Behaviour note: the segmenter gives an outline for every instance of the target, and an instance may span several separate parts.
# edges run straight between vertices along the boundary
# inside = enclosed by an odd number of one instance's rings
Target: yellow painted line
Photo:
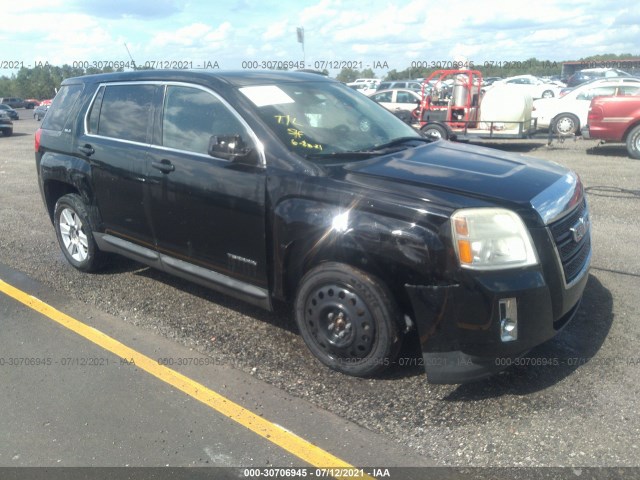
[[[165,366],[96,329],[77,320],[0,279],[0,291],[12,298],[108,351],[124,359],[135,362],[135,366],[143,370],[213,409],[313,466],[318,468],[341,469],[354,469],[355,467],[282,427],[263,418],[201,384]],[[373,479],[365,475],[357,478]]]

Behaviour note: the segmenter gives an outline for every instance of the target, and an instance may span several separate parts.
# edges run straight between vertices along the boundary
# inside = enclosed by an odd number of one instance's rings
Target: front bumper
[[[478,285],[476,290],[458,285],[441,287],[421,286],[406,286],[414,308],[424,364],[429,383],[455,384],[478,380],[492,375],[508,367],[512,361],[553,337],[568,324],[578,310],[582,292],[589,276],[585,274],[572,288],[575,294],[579,292],[577,300],[562,317],[554,318],[552,311],[551,292],[538,275],[524,275]],[[518,314],[518,340],[505,342],[501,341],[499,310],[499,301],[503,298],[516,298]],[[513,289],[517,284],[529,282],[536,284],[531,288]]]
[[[420,341],[423,360],[429,383],[461,383],[481,379],[503,370],[528,351],[552,338],[569,323],[577,311],[587,282],[591,256],[590,228],[576,244],[566,235],[576,225],[588,218],[586,202],[548,227],[529,229],[537,249],[540,263],[535,267],[489,272],[461,270],[457,282],[449,285],[404,285],[412,305]],[[517,335],[515,339],[505,338],[503,329],[505,314],[502,304],[506,301],[514,302],[517,316]]]

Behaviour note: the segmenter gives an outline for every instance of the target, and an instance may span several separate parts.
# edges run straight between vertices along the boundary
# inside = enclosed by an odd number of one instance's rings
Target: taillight
[[[40,147],[41,129],[39,127],[35,133],[35,151],[38,152]]]
[[[588,123],[590,123],[593,121],[599,121],[603,119],[603,111],[601,107],[599,106],[594,106],[589,109],[588,116]]]

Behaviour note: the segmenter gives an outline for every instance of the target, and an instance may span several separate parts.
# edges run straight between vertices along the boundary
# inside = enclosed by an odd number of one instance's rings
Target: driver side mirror
[[[254,165],[257,164],[258,157],[254,149],[247,145],[239,134],[237,135],[211,136],[209,141],[208,152],[209,156],[226,159],[235,162]]]

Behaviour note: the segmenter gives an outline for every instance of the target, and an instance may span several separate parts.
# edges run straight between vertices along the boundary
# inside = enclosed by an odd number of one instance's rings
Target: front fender
[[[290,198],[277,205],[274,211],[274,248],[275,272],[281,272],[273,282],[275,296],[285,298],[297,281],[308,269],[322,261],[338,261],[352,265],[375,274],[385,281],[392,291],[402,291],[404,283],[416,281],[430,281],[437,271],[444,271],[445,259],[445,249],[437,232],[408,219],[400,219],[358,208],[358,205],[342,206],[310,199]]]

